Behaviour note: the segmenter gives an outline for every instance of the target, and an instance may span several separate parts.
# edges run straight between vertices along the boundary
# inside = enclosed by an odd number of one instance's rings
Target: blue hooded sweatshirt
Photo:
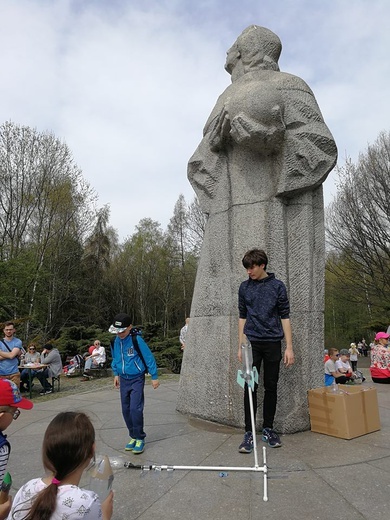
[[[148,372],[151,376],[152,380],[158,379],[158,372],[156,362],[154,357],[148,346],[139,334],[137,337],[138,345],[141,351],[147,366],[145,366],[133,345],[132,335],[130,334],[122,340],[117,336],[113,344],[112,350],[112,363],[111,365],[114,375],[122,377],[126,379],[132,379]]]

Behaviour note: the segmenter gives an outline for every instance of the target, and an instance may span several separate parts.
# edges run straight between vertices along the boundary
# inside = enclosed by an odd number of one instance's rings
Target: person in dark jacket
[[[112,355],[112,368],[114,376],[114,386],[120,390],[122,413],[129,432],[130,439],[125,448],[126,451],[131,451],[135,454],[139,454],[144,451],[146,435],[144,431],[144,396],[145,374],[150,373],[154,390],[159,386],[157,366],[153,354],[141,336],[137,336],[137,344],[142,356],[138,352],[135,347],[131,331],[132,327],[130,316],[123,313],[116,315],[108,331],[117,335],[111,347]]]
[[[241,346],[245,341],[244,334],[252,345],[253,363],[259,373],[262,362],[264,363],[264,388],[262,440],[272,448],[282,446],[278,435],[273,429],[273,423],[276,410],[277,398],[277,390],[280,362],[282,358],[281,341],[285,337],[286,347],[284,354],[284,362],[286,366],[292,365],[294,361],[291,326],[289,315],[290,310],[286,287],[282,281],[276,279],[274,274],[266,272],[268,260],[266,253],[259,249],[254,249],[247,252],[244,256],[242,262],[247,271],[249,278],[239,286],[239,334],[238,359],[242,363],[242,350]],[[249,386],[245,385],[244,394],[245,428],[244,440],[239,447],[239,453],[250,453],[253,449],[253,438],[248,391]],[[256,419],[258,384],[254,384],[253,405]]]

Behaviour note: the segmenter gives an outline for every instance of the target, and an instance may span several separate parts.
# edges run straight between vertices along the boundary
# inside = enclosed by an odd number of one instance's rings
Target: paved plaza
[[[120,409],[119,393],[109,385],[99,390],[86,391],[80,394],[47,400],[35,399],[34,410],[24,411],[7,431],[12,447],[9,468],[13,478],[13,494],[28,479],[42,475],[40,450],[43,433],[50,420],[60,411],[79,410],[89,412],[97,432],[97,453],[107,453],[115,465],[115,502],[113,520],[166,520],[170,519],[203,520],[271,519],[280,520],[328,520],[333,518],[382,520],[389,519],[390,472],[390,385],[375,385],[367,378],[365,385],[377,387],[381,424],[380,431],[351,440],[345,440],[310,432],[282,436],[283,448],[267,449],[269,502],[263,502],[263,473],[225,471],[222,477],[219,471],[142,471],[125,469],[122,464],[127,461],[144,465],[150,464],[184,466],[254,466],[254,455],[239,454],[237,449],[242,439],[243,432],[237,429],[213,424],[183,416],[175,411],[178,381],[164,381],[156,391],[150,385],[146,386],[145,426],[147,441],[145,453],[137,456],[122,450],[128,439]],[[259,461],[261,464],[263,444],[259,438]]]

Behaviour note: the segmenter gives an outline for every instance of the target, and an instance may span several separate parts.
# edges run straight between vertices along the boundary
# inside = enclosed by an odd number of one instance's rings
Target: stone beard
[[[203,139],[188,164],[188,177],[208,218],[191,308],[191,323],[182,367],[177,410],[211,420],[235,426],[243,425],[242,389],[236,384],[238,333],[237,295],[239,284],[247,277],[240,261],[247,250],[260,247],[267,252],[270,264],[267,270],[276,274],[288,287],[296,364],[287,370],[281,368],[275,429],[283,434],[309,429],[307,389],[323,385],[323,327],[325,250],[322,184],[336,162],[337,150],[332,136],[324,122],[313,93],[302,79],[279,71],[277,63],[281,49],[280,41],[274,33],[262,27],[251,26],[242,33],[228,53],[226,68],[232,75],[232,84],[221,94],[205,126]],[[261,382],[258,392],[263,392]]]

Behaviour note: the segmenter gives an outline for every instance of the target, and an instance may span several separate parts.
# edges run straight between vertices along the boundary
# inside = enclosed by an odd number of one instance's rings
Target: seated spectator
[[[347,377],[348,381],[352,376],[352,367],[351,367],[349,359],[350,355],[348,350],[346,349],[341,349],[340,352],[339,358],[335,361],[335,366],[339,373],[343,374]]]
[[[342,384],[346,383],[347,379],[345,375],[340,373],[336,368],[335,363],[339,357],[339,353],[338,349],[330,348],[329,351],[329,355],[330,359],[326,361],[324,366],[325,368],[325,386],[330,386],[334,381],[338,384]]]
[[[378,332],[375,337],[375,344],[371,348],[371,363],[370,370],[372,381],[376,383],[381,383],[390,384],[390,352],[387,348],[389,341],[389,334],[382,332]]]
[[[52,344],[46,344],[42,352],[41,357],[41,363],[49,366],[37,372],[36,376],[39,380],[41,384],[43,389],[40,393],[40,395],[43,395],[52,393],[52,385],[48,382],[47,378],[57,377],[61,374],[62,370],[62,361],[58,349],[54,348]]]
[[[30,385],[30,371],[31,373],[31,384],[38,371],[36,370],[31,370],[23,369],[20,376],[21,381],[20,386],[20,391],[24,392],[30,390],[29,383]],[[28,347],[26,354],[24,356],[24,364],[31,364],[40,363],[40,353],[36,350],[36,346],[32,342]]]
[[[328,351],[328,349],[324,349],[324,357],[323,361],[324,363],[329,359],[330,359]]]
[[[94,349],[90,355],[85,358],[85,367],[83,375],[83,381],[89,380],[91,374],[90,373],[91,369],[95,368],[99,368],[99,365],[106,362],[106,355],[105,348],[101,345],[99,340],[94,341]]]

